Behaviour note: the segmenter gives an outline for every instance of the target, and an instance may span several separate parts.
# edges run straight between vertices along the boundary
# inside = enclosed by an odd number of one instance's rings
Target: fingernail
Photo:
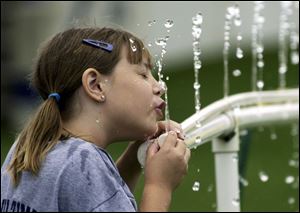
[[[171,134],[172,135],[176,135],[176,134],[173,130],[168,132]]]

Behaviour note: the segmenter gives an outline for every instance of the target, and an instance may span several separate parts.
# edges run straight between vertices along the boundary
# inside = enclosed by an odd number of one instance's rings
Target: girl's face
[[[128,139],[135,140],[144,139],[154,134],[157,128],[157,121],[163,118],[163,111],[166,103],[159,97],[162,95],[163,91],[158,82],[154,79],[147,63],[146,57],[145,59],[144,57],[142,63],[138,64],[130,64],[127,59],[127,48],[123,47],[120,60],[114,69],[109,79],[110,79],[109,88],[106,93],[105,113],[109,116],[109,123],[115,133],[123,139]]]

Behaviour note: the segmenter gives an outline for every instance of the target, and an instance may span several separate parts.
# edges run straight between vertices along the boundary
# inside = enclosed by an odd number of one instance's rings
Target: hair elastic
[[[54,97],[55,98],[57,103],[58,103],[60,99],[60,95],[57,93],[51,93],[50,95],[49,93],[48,99],[52,97]]]

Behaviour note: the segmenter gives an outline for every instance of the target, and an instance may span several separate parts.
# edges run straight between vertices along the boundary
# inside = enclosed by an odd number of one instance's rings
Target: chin
[[[142,131],[143,133],[144,134],[140,135],[140,140],[145,140],[150,137],[154,135],[155,134],[157,130],[157,126],[155,122],[155,125],[148,126],[147,128]]]

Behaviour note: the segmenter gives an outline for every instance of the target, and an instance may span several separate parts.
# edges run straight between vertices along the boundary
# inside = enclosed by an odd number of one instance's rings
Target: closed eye
[[[148,79],[148,75],[146,74],[141,74],[141,75],[144,79]]]

